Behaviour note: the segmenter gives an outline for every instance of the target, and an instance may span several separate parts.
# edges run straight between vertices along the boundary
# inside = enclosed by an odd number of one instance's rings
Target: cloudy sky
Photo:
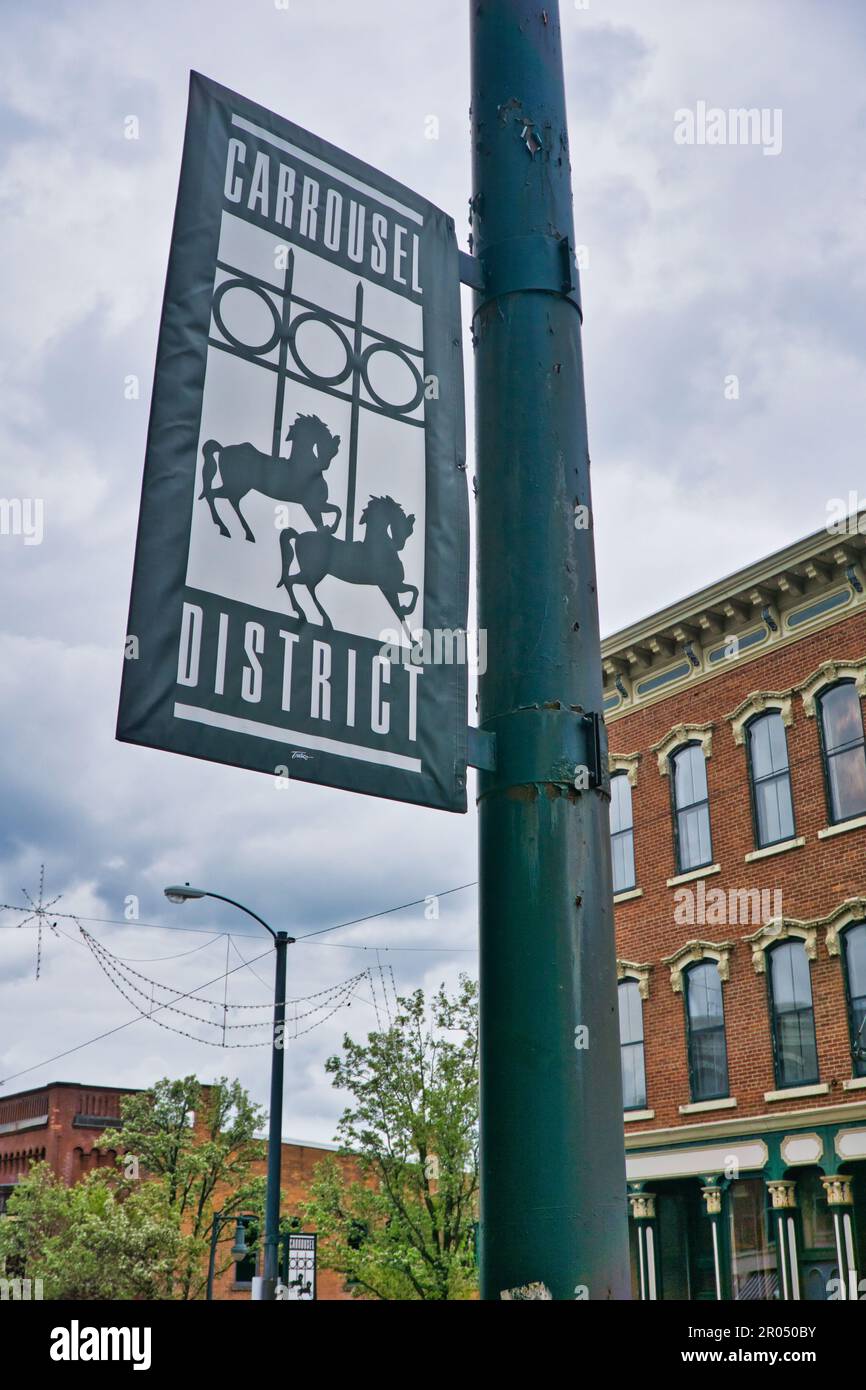
[[[43,499],[44,539],[0,534],[0,901],[17,906],[38,890],[41,863],[58,912],[76,915],[145,992],[148,980],[222,1001],[227,960],[229,1002],[265,1003],[271,962],[254,924],[211,903],[170,908],[161,887],[179,877],[237,897],[299,936],[474,881],[474,821],[301,785],[278,792],[271,779],[113,741],[153,361],[191,67],[275,110],[415,187],[453,214],[463,237],[470,186],[467,6],[459,0],[321,0],[313,6],[296,0],[80,0],[43,6],[3,0],[5,40],[0,95],[3,314],[0,318],[0,497]],[[586,247],[584,331],[603,631],[610,631],[823,524],[829,499],[862,487],[866,400],[862,382],[866,312],[866,10],[853,0],[643,0],[562,1],[578,242]],[[162,1074],[239,1075],[259,1101],[267,1094],[267,1050],[209,1047],[138,1018],[99,966],[69,915],[44,935],[38,981],[36,930],[7,908],[0,916],[0,1095],[55,1079],[144,1086]],[[475,966],[475,889],[443,896],[436,919],[420,905],[298,943],[290,953],[290,996],[302,999],[369,970],[344,1006],[289,1049],[284,1133],[331,1140],[341,1104],[322,1069],[345,1029],[362,1034],[384,1010],[383,988],[431,987]],[[780,149],[677,144],[674,113],[700,104],[781,112]],[[140,377],[140,399],[125,399],[127,376]],[[125,119],[135,115],[141,138],[124,139]],[[196,1030],[181,1013],[161,1019]],[[435,114],[440,138],[425,138]]]

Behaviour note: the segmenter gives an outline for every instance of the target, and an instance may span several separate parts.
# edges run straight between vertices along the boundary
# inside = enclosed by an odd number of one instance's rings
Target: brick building
[[[851,526],[840,536],[825,529],[611,636],[603,645],[612,796],[611,816],[631,1243],[635,1296],[652,1299],[814,1299],[846,1296],[866,1274],[866,765],[862,703],[866,688],[866,607],[863,539]]]
[[[0,1214],[18,1179],[26,1174],[31,1163],[46,1160],[57,1177],[72,1185],[100,1166],[114,1166],[118,1150],[98,1143],[105,1131],[120,1127],[120,1099],[132,1089],[107,1086],[86,1086],[70,1082],[57,1082],[0,1098]],[[285,1139],[282,1145],[283,1213],[294,1216],[308,1191],[315,1167],[324,1157],[336,1152],[338,1146]],[[221,1299],[249,1299],[252,1276],[258,1266],[256,1260],[249,1259],[216,1275],[215,1296]],[[325,1300],[351,1299],[351,1292],[346,1289],[341,1275],[319,1268],[317,1276],[317,1298]],[[264,1158],[253,1165],[253,1172],[265,1176],[266,1162]],[[352,1160],[341,1158],[337,1161],[351,1170]],[[230,1241],[234,1230],[226,1227],[225,1236]]]

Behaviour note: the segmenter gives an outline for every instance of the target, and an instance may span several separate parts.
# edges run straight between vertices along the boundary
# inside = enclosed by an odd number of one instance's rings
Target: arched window
[[[638,982],[630,978],[619,982],[618,994],[623,1096],[623,1110],[643,1109],[646,1105],[646,1088],[642,1004]]]
[[[795,831],[788,754],[785,728],[781,714],[777,711],[770,711],[751,721],[748,726],[748,740],[749,762],[756,843],[761,848],[793,838]]]
[[[686,744],[670,756],[677,867],[680,874],[712,863],[712,853],[705,757],[700,742]]]
[[[615,894],[635,888],[634,844],[633,832],[632,790],[626,773],[620,772],[610,778],[611,791],[610,818],[613,888]]]
[[[776,1081],[779,1088],[817,1083],[819,1077],[809,963],[802,940],[789,940],[780,943],[768,952],[769,962],[768,979],[769,983]]]
[[[824,691],[819,698],[821,739],[829,820],[833,824],[866,814],[866,751],[864,747],[864,729],[860,699],[854,681],[843,681]]]
[[[690,967],[684,977],[690,1086],[692,1102],[697,1102],[723,1098],[729,1093],[722,986],[717,964],[713,961],[702,961]]]
[[[846,989],[854,1075],[862,1077],[866,1075],[866,921],[849,927],[843,934]]]

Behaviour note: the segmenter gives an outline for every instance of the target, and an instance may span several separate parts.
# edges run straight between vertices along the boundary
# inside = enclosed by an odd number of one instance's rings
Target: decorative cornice
[[[632,788],[636,787],[637,783],[638,766],[642,756],[640,752],[635,752],[628,754],[608,752],[609,772],[611,776],[617,773],[626,773],[629,783]]]
[[[718,967],[719,977],[723,982],[729,980],[729,958],[735,943],[729,942],[716,943],[699,940],[693,940],[688,942],[669,957],[663,958],[662,963],[670,967],[671,985],[674,993],[682,993],[683,986],[682,979],[684,973],[689,966],[706,959],[715,961]]]
[[[793,690],[786,691],[755,691],[750,693],[735,710],[724,717],[732,724],[732,732],[735,744],[742,745],[745,741],[745,726],[756,715],[773,710],[779,711],[785,726],[790,726],[792,722],[792,702]]]
[[[649,993],[649,976],[653,967],[650,963],[640,964],[624,960],[617,959],[617,981],[634,980],[638,983],[640,997],[644,1000],[648,999]]]
[[[842,679],[852,679],[861,698],[866,694],[866,658],[851,661],[827,660],[802,682],[795,687],[802,697],[805,712],[808,717],[814,717],[816,710],[816,698],[821,689]]]
[[[811,961],[816,959],[817,925],[813,922],[807,922],[784,918],[772,919],[743,940],[752,944],[752,957],[755,973],[765,973],[765,959],[767,950],[786,939],[803,939],[807,958]]]
[[[658,743],[651,745],[650,751],[657,755],[659,772],[664,776],[668,775],[668,760],[672,752],[680,746],[692,742],[700,742],[705,758],[710,758],[712,751],[712,732],[715,726],[713,722],[703,724],[677,723]]]

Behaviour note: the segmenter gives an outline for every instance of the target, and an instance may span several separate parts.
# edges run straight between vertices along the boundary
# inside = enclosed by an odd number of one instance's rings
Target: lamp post
[[[214,1296],[214,1284],[216,1251],[220,1230],[232,1220],[236,1221],[235,1239],[230,1253],[236,1262],[242,1260],[248,1253],[246,1242],[246,1221],[248,1217],[242,1214],[215,1212],[212,1218],[206,1296],[206,1301],[212,1301]]]
[[[268,931],[273,939],[276,952],[268,1150],[264,1253],[264,1271],[260,1299],[274,1301],[278,1279],[281,1160],[281,1136],[284,1076],[284,1034],[286,979],[286,949],[296,940],[283,931],[276,932],[256,913],[239,902],[221,894],[184,885],[171,885],[164,890],[169,901],[177,904],[208,897],[227,903],[251,917]]]

